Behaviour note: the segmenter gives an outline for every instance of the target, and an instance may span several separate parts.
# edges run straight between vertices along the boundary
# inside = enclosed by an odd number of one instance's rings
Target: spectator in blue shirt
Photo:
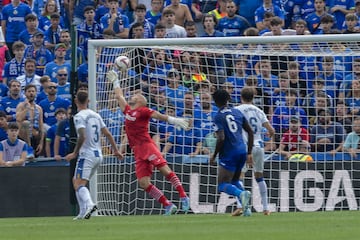
[[[22,31],[19,34],[19,40],[29,46],[32,43],[34,34],[40,31],[40,32],[44,32],[38,28],[38,19],[36,15],[32,14],[28,14],[25,18],[25,22],[26,28]]]
[[[33,40],[32,45],[26,47],[24,55],[24,56],[27,60],[28,58],[33,59],[36,61],[36,74],[40,76],[44,75],[44,71],[45,65],[53,60],[53,55],[44,45],[44,33],[39,31],[33,35]]]
[[[70,101],[61,98],[57,96],[57,84],[53,82],[50,82],[47,87],[47,91],[46,89],[48,95],[46,99],[42,100],[39,104],[39,105],[43,110],[43,121],[45,130],[48,130],[52,125],[56,124],[57,120],[56,121],[55,113],[57,109],[62,108],[66,109],[71,105]]]
[[[144,38],[153,38],[154,36],[154,25],[145,18],[146,10],[146,8],[144,4],[138,4],[135,9],[135,13],[136,19],[133,23],[131,23],[129,27],[130,29],[129,33],[129,37],[130,39],[134,38],[134,33],[132,30],[132,26],[136,23],[140,23],[143,25],[144,29]]]
[[[145,19],[146,19],[150,22],[155,25],[160,22],[161,18],[163,5],[164,5],[163,0],[151,0],[151,9],[147,11],[145,15]]]
[[[25,16],[31,13],[31,9],[28,5],[23,3],[19,0],[12,0],[11,3],[3,7],[2,12],[1,23],[3,35],[5,37],[5,41],[11,53],[12,57],[14,56],[12,52],[12,45],[16,40],[17,42],[20,32],[26,28],[25,21]]]
[[[45,65],[44,74],[50,76],[52,82],[57,82],[56,75],[57,75],[57,71],[62,68],[67,68],[69,73],[71,71],[71,67],[70,63],[65,60],[65,57],[67,49],[65,44],[61,43],[60,43],[55,46],[55,60],[48,63]],[[67,79],[69,82],[69,75]]]
[[[118,0],[108,0],[109,12],[103,16],[100,20],[101,28],[104,30],[108,28],[114,31],[116,35],[117,38],[121,38],[126,39],[129,37],[129,20],[127,16],[118,11],[119,5],[119,4]]]
[[[202,140],[201,142],[202,136],[200,130],[196,129],[193,125],[193,121],[194,121],[193,117],[188,114],[184,114],[183,117],[188,118],[189,122],[189,128],[185,130],[183,129],[179,129],[175,128],[171,135],[168,139],[162,151],[162,155],[171,154],[178,154],[182,155],[195,156],[201,154],[202,144]]]
[[[217,29],[224,34],[224,36],[228,37],[239,36],[243,36],[243,32],[252,25],[243,17],[236,14],[237,10],[235,3],[233,1],[229,1],[226,5],[227,12],[227,16],[226,16],[219,20],[219,22],[217,26]]]
[[[9,82],[9,95],[1,100],[0,106],[0,110],[4,111],[6,114],[6,118],[8,122],[15,122],[16,120],[16,108],[19,103],[24,101],[20,94],[21,86],[19,81],[15,79],[14,79]]]
[[[84,8],[83,15],[85,16],[85,20],[77,25],[76,32],[77,30],[78,38],[78,45],[84,52],[84,56],[87,56],[87,48],[88,40],[91,39],[102,39],[103,29],[101,25],[95,21],[95,8],[92,6],[88,6]],[[82,0],[84,1],[80,1],[81,3],[86,1]]]
[[[56,44],[60,43],[60,34],[62,30],[62,27],[58,24],[60,24],[60,15],[57,13],[53,13],[50,17],[51,24],[50,24],[49,28],[45,31],[44,36],[45,34],[45,44],[46,48],[52,51],[54,51],[54,46],[55,48]]]
[[[4,84],[8,84],[11,80],[25,73],[25,68],[24,70],[25,64],[24,52],[25,50],[25,44],[20,41],[16,41],[12,46],[12,52],[14,53],[15,57],[5,64],[3,71],[3,82]]]
[[[310,139],[311,146],[313,151],[320,152],[326,152],[335,151],[339,147],[340,147],[344,140],[345,136],[345,131],[343,127],[340,123],[331,121],[331,112],[325,109],[321,109],[318,114],[319,115],[318,122],[311,130]]]

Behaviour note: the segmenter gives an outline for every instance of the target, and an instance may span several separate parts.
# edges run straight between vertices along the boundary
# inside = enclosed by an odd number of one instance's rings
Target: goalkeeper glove
[[[118,74],[113,70],[111,70],[107,72],[106,77],[107,81],[112,83],[115,90],[115,88],[120,88],[120,83]]]
[[[168,116],[168,122],[171,124],[173,124],[180,127],[184,129],[187,129],[189,127],[189,123],[187,119],[181,118],[179,118]]]

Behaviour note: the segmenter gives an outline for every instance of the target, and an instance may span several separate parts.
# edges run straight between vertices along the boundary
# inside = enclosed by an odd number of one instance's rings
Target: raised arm
[[[127,103],[124,96],[123,91],[120,87],[120,82],[118,74],[113,70],[109,70],[111,71],[107,72],[106,77],[107,81],[111,82],[113,85],[114,90],[116,98],[118,101],[118,103],[122,112],[124,111],[127,104]]]

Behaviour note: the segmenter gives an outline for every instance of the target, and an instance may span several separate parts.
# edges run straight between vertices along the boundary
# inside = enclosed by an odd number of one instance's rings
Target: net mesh
[[[111,157],[109,145],[104,139],[103,152],[107,156],[98,173],[97,186],[97,199],[101,215],[144,214],[161,214],[161,206],[140,189],[137,184],[132,153],[121,135],[124,118],[115,100],[111,84],[106,82],[105,73],[112,68],[115,58],[120,55],[127,55],[132,63],[128,72],[122,75],[121,85],[127,98],[136,93],[143,93],[148,100],[149,107],[169,115],[186,117],[192,120],[192,131],[180,137],[179,130],[165,123],[152,121],[150,125],[150,134],[163,152],[171,166],[179,176],[191,198],[191,207],[193,212],[229,212],[236,208],[235,199],[218,194],[216,190],[216,167],[207,165],[209,156],[214,150],[216,138],[213,133],[211,119],[217,110],[211,99],[211,92],[219,88],[225,88],[231,95],[231,105],[235,106],[240,104],[240,91],[245,86],[252,87],[255,93],[254,104],[263,109],[276,131],[275,138],[269,139],[264,131],[266,160],[264,176],[268,183],[270,211],[304,211],[346,209],[354,208],[351,201],[352,192],[355,199],[359,190],[357,177],[358,173],[353,164],[357,164],[357,155],[349,155],[349,144],[345,150],[341,146],[350,132],[360,109],[360,50],[358,41],[342,41],[340,35],[338,40],[334,42],[327,41],[268,43],[259,44],[252,42],[237,44],[193,45],[181,45],[141,47],[102,47],[97,50],[96,71],[96,107],[118,143],[122,143],[121,148],[126,154],[125,162],[119,162]],[[172,201],[177,204],[179,197],[177,193],[159,172],[155,171],[153,178],[154,183]],[[253,210],[262,211],[257,185],[252,172],[247,171],[245,181],[245,186],[253,191]],[[291,124],[293,116],[297,118],[305,133],[296,128],[292,134],[285,135],[295,124]],[[312,163],[295,163],[287,161],[291,156],[293,161],[302,161],[313,160]],[[339,191],[330,199],[329,194],[334,187]],[[343,176],[338,184],[333,178],[337,174]],[[323,130],[324,118],[331,127]],[[277,148],[282,148],[276,154],[272,154]]]

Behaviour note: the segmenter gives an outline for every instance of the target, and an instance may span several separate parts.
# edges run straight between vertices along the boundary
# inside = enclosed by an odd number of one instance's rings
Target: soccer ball
[[[114,64],[119,71],[126,72],[130,66],[130,61],[128,57],[123,55],[119,56],[115,59],[115,60]]]

